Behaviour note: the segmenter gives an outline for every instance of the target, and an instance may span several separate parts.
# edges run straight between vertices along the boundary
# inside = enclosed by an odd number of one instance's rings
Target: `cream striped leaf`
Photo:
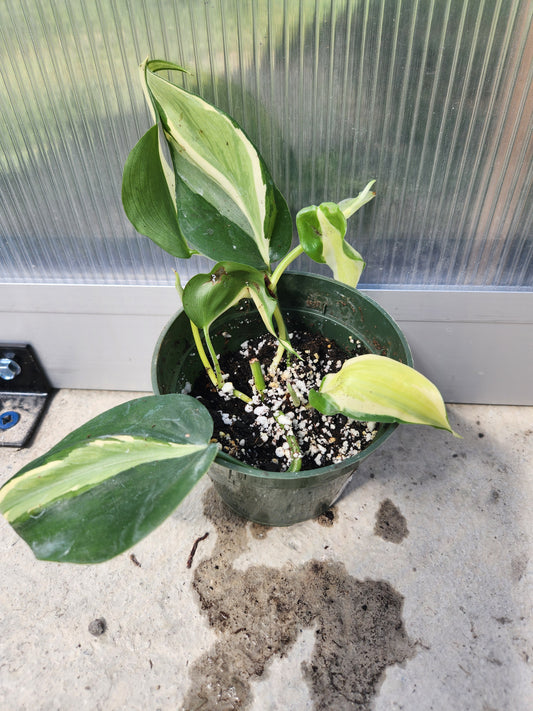
[[[202,451],[206,448],[199,445],[179,444],[126,435],[97,438],[60,455],[8,482],[0,491],[0,508],[7,521],[11,523],[22,517],[32,516],[56,501],[79,495],[124,471],[147,463],[181,458]]]
[[[210,442],[213,424],[208,412],[197,400],[184,395],[166,395],[141,398],[119,406],[95,418],[73,432],[48,452],[25,467],[0,489],[0,510],[19,535],[30,545],[36,557],[45,560],[91,563],[106,560],[125,550],[148,534],[169,515],[208,469],[219,448]]]
[[[182,233],[189,244],[202,253],[218,261],[235,259],[237,255],[240,262],[258,268],[268,267],[270,262],[283,256],[289,248],[292,235],[290,216],[285,202],[275,187],[263,160],[250,140],[233,119],[201,98],[182,89],[156,73],[164,69],[183,71],[172,63],[147,61],[142,66],[145,84],[157,114],[161,121],[170,150],[176,177],[176,195],[178,219]]]
[[[435,385],[419,372],[408,366],[390,358],[373,354],[368,354],[346,360],[339,372],[325,375],[318,392],[311,390],[309,400],[312,407],[327,415],[341,413],[350,418],[362,421],[395,422],[430,425],[434,427],[447,430],[457,436],[450,426],[442,397]]]

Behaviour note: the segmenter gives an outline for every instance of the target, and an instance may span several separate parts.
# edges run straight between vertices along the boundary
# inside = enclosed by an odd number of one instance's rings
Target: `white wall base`
[[[77,285],[0,284],[0,343],[28,343],[33,346],[52,384],[58,388],[75,388],[150,391],[150,367],[153,347],[162,328],[180,305],[174,287]],[[391,314],[403,330],[412,349],[416,367],[436,383],[448,402],[533,405],[533,292],[439,291],[365,290]]]

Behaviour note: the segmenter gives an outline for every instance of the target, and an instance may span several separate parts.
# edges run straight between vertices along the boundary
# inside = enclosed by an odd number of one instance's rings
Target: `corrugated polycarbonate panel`
[[[176,263],[132,229],[122,212],[120,193],[122,167],[129,151],[150,124],[136,66],[147,56],[165,57],[191,69],[183,84],[232,114],[258,144],[293,212],[305,205],[349,197],[375,177],[378,197],[351,220],[349,239],[367,260],[364,284],[403,287],[423,287],[530,289],[533,285],[533,6],[530,0],[262,0],[251,2],[236,0],[93,0],[4,0],[0,5],[0,280],[9,281],[128,284],[171,284]],[[179,267],[185,279],[208,264],[195,257]]]

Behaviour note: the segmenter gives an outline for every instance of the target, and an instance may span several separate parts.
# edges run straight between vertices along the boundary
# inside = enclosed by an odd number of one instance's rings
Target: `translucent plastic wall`
[[[120,198],[122,168],[126,155],[150,124],[138,75],[138,63],[147,56],[167,57],[191,70],[183,83],[233,115],[257,143],[294,212],[311,203],[348,198],[375,177],[378,197],[351,221],[349,239],[367,259],[364,284],[401,287],[531,289],[533,284],[533,4],[526,0],[209,0],[1,0],[0,15],[0,280],[12,282],[171,284],[175,262],[134,231],[123,215]],[[206,264],[194,259],[179,268],[186,276],[205,268]]]

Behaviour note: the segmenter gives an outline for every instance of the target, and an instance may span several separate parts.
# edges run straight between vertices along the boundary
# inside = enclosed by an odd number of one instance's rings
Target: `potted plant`
[[[358,463],[384,441],[399,422],[429,425],[451,431],[441,394],[431,382],[413,368],[408,345],[389,315],[356,289],[365,261],[345,240],[348,218],[374,197],[372,180],[355,198],[304,208],[295,216],[299,243],[291,249],[293,230],[290,213],[255,146],[233,119],[209,103],[174,84],[160,72],[185,70],[167,61],[147,60],[141,66],[143,85],[156,122],[132,150],[125,165],[122,192],[123,206],[134,227],[176,258],[185,259],[200,253],[215,262],[209,273],[196,275],[182,288],[178,274],[175,281],[184,308],[166,328],[155,350],[153,379],[155,394],[120,405],[88,422],[17,473],[0,489],[0,511],[40,559],[84,563],[105,561],[130,547],[163,521],[208,470],[225,500],[243,515],[274,524],[287,524],[319,513],[333,501]],[[214,430],[213,416],[232,426],[247,414],[245,429],[258,445],[266,444],[267,460],[258,461],[245,437]],[[331,268],[334,279],[286,272],[289,265],[302,253]],[[321,352],[334,352],[321,373],[316,371],[317,345]],[[243,368],[235,363],[238,349],[247,350]],[[196,386],[203,371],[205,382],[201,391],[185,394]],[[326,431],[326,443],[308,437]],[[223,372],[226,357],[232,370]]]

